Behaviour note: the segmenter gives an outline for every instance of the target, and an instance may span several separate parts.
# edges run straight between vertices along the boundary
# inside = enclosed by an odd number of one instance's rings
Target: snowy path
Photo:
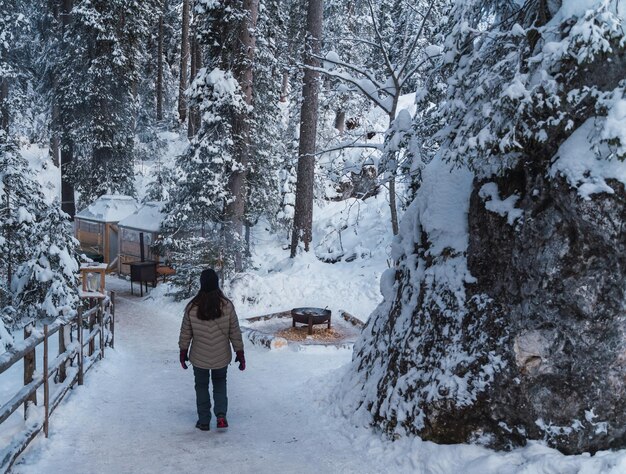
[[[327,412],[331,390],[352,356],[349,350],[322,349],[302,352],[287,350],[269,351],[246,344],[247,370],[241,374],[233,363],[228,371],[230,427],[227,432],[201,432],[194,428],[196,420],[192,370],[183,371],[178,364],[177,340],[181,315],[179,306],[164,300],[129,296],[127,282],[113,279],[107,284],[117,290],[116,348],[87,375],[85,386],[74,391],[51,418],[50,439],[37,438],[14,469],[15,474],[108,473],[173,473],[220,472],[228,474],[328,473],[511,474],[515,473],[622,474],[626,471],[626,450],[568,457],[538,443],[507,453],[500,453],[472,445],[439,446],[416,438],[389,442],[367,429],[353,427],[344,417],[334,418]]]
[[[86,387],[78,389],[52,418],[50,440],[40,440],[28,450],[24,460],[14,470],[21,473],[59,473],[64,472],[125,473],[194,472],[199,468],[235,473],[288,472],[368,472],[368,461],[353,451],[347,438],[332,430],[319,403],[310,403],[316,396],[308,390],[309,377],[318,377],[348,361],[351,352],[333,350],[325,353],[275,352],[256,349],[248,343],[246,347],[248,367],[242,374],[233,363],[229,369],[229,422],[231,426],[227,432],[199,432],[194,426],[196,419],[192,370],[182,371],[177,360],[177,342],[180,318],[139,299],[118,293],[116,346],[86,379]]]

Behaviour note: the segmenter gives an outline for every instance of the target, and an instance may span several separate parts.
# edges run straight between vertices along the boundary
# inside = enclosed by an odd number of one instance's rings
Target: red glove
[[[239,351],[236,351],[236,355],[235,362],[239,362],[239,369],[240,371],[244,371],[246,366],[245,358],[243,349]]]
[[[179,358],[182,368],[186,370],[188,367],[186,363],[184,363],[190,359],[188,359],[187,350],[180,350],[180,356]]]

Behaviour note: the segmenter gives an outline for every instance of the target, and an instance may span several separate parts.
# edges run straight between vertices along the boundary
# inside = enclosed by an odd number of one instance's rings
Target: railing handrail
[[[24,386],[6,403],[0,407],[0,425],[19,409],[24,404],[25,412],[29,403],[36,403],[37,390],[44,385],[44,419],[34,425],[30,424],[21,432],[16,434],[9,445],[0,451],[0,473],[5,474],[28,445],[42,430],[48,436],[49,417],[60,403],[70,388],[77,384],[82,386],[84,374],[99,360],[103,358],[105,346],[113,347],[114,341],[115,309],[115,294],[111,291],[111,298],[107,297],[86,311],[79,310],[76,318],[68,320],[60,318],[48,325],[44,324],[43,331],[31,328],[29,324],[25,329],[25,340],[0,356],[0,375],[21,360],[24,360]],[[59,341],[59,354],[50,362],[48,358],[50,337],[61,330]],[[34,373],[35,349],[44,342],[44,364],[43,371]],[[55,394],[50,398],[49,390],[50,378],[58,375],[61,381]],[[66,346],[65,341],[65,329],[68,325],[71,333],[76,326],[78,337]],[[78,358],[77,371],[70,377],[65,376],[68,364]],[[99,348],[95,350],[96,338],[99,334]],[[85,338],[84,329],[89,330],[89,335]],[[84,348],[89,347],[86,355]]]
[[[24,355],[30,352],[43,342],[45,337],[43,333],[38,330],[26,339],[0,355],[0,375],[10,368],[17,362],[23,359]],[[71,324],[75,321],[75,318],[69,319],[58,318],[53,323],[48,325],[48,338],[59,331],[61,327]],[[92,315],[99,309],[99,304],[82,313],[83,319]],[[111,303],[110,297],[106,297],[101,304],[107,309]]]

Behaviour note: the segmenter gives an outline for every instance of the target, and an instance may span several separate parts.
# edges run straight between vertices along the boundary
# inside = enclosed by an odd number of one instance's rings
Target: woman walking
[[[185,361],[189,360],[194,367],[195,385],[198,419],[195,427],[206,432],[210,429],[211,411],[211,400],[209,394],[209,381],[212,380],[213,390],[213,412],[217,420],[217,428],[228,428],[227,415],[228,406],[226,377],[228,365],[232,359],[231,344],[236,354],[235,362],[239,362],[239,370],[245,370],[245,362],[243,342],[237,316],[233,304],[220,290],[218,276],[214,270],[208,269],[201,272],[200,283],[200,291],[190,302],[185,309],[179,337],[180,362],[183,369],[188,369]]]

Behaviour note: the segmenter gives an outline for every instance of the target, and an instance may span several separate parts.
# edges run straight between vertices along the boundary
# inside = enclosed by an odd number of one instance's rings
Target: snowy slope
[[[238,305],[241,316],[251,316],[285,310],[300,306],[329,307],[333,312],[342,309],[363,320],[367,318],[382,298],[379,289],[380,275],[388,267],[391,239],[388,204],[384,194],[363,201],[353,200],[318,203],[314,210],[313,251],[300,255],[294,259],[289,258],[289,251],[283,249],[281,239],[256,225],[252,232],[255,271],[251,270],[236,278],[226,289]],[[336,263],[324,263],[315,254],[326,257],[330,254],[344,257]]]

